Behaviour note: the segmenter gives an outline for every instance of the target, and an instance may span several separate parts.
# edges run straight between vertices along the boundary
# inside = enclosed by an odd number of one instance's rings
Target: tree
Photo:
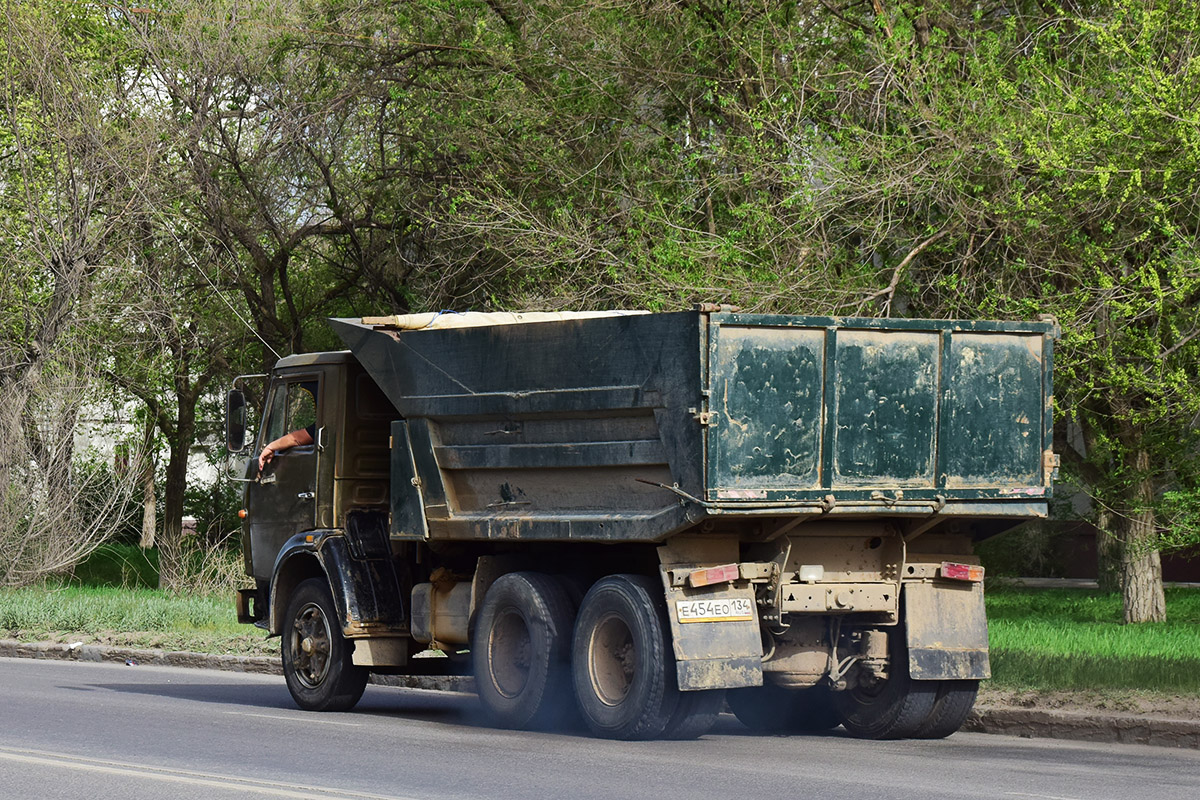
[[[176,175],[190,195],[179,211],[222,252],[210,262],[220,268],[219,284],[236,289],[262,347],[262,365],[268,368],[279,354],[304,351],[313,340],[329,342],[326,331],[313,327],[321,317],[338,311],[368,283],[377,290],[387,285],[388,302],[404,305],[404,289],[375,278],[383,267],[406,249],[407,222],[402,208],[391,203],[391,160],[378,129],[381,102],[360,92],[355,75],[328,57],[319,39],[310,41],[312,27],[326,11],[336,20],[336,9],[318,6],[308,13],[303,3],[250,4],[227,0],[180,4],[151,16],[133,10],[125,13],[153,67],[153,82],[180,168]],[[254,14],[274,13],[273,26],[258,25]]]
[[[168,444],[162,491],[162,536],[159,540],[162,588],[181,589],[171,583],[176,572],[166,553],[178,554],[191,450],[200,438],[200,412],[217,379],[233,373],[248,359],[240,346],[245,337],[229,314],[209,276],[219,271],[205,258],[213,252],[195,241],[183,242],[169,221],[158,217],[142,227],[135,258],[138,268],[128,284],[131,298],[105,328],[112,348],[110,379],[145,406],[146,442],[153,442],[155,429]],[[151,496],[145,501],[148,513],[155,513],[153,470],[148,464],[141,477]]]
[[[1128,622],[1164,616],[1154,516],[1164,488],[1189,485],[1198,405],[1197,268],[1197,9],[1182,2],[1151,8],[1124,0],[1092,7],[1059,7],[1023,2],[981,6],[950,1],[929,4],[862,2],[836,7],[810,3],[462,4],[454,21],[428,22],[442,42],[454,31],[461,46],[437,55],[440,68],[407,74],[406,98],[436,91],[444,103],[423,120],[445,190],[430,211],[491,270],[484,286],[508,303],[537,298],[584,304],[634,298],[653,307],[676,307],[700,287],[743,287],[752,309],[862,314],[1020,318],[1053,313],[1065,329],[1057,364],[1060,412],[1078,419],[1091,446],[1077,473],[1115,526]],[[770,275],[785,275],[794,286],[773,286]]]
[[[117,282],[113,281],[125,228],[144,210],[135,189],[153,156],[154,140],[128,116],[127,49],[103,15],[38,2],[6,5],[0,49],[8,76],[0,103],[0,180],[5,188],[0,206],[0,257],[4,278],[0,285],[0,393],[0,555],[0,583],[21,583],[70,568],[121,524],[133,482],[128,476],[84,463],[74,444],[83,417],[101,412],[108,397],[101,380],[104,349],[90,320],[94,313],[103,314]]]
[[[846,8],[844,37],[861,43],[844,67],[856,78],[848,83],[829,71],[804,80],[813,127],[828,144],[811,206],[841,238],[868,243],[881,268],[877,291],[865,299],[879,312],[947,316],[1022,316],[1053,312],[1065,329],[1057,367],[1060,411],[1078,418],[1090,443],[1088,487],[1116,521],[1127,622],[1161,619],[1165,616],[1154,517],[1162,490],[1181,478],[1196,449],[1189,425],[1198,410],[1196,309],[1200,294],[1196,254],[1197,96],[1197,9],[1184,3],[1152,8],[1124,1],[1076,10],[1011,4],[981,14],[977,7],[949,3]]]
[[[780,150],[775,142],[759,141],[760,125],[724,111],[715,88],[735,82],[723,73],[742,52],[723,38],[737,29],[705,18],[701,6],[667,2],[598,4],[569,0],[531,4],[467,1],[453,4],[403,4],[378,17],[360,10],[333,16],[328,36],[310,24],[309,37],[357,80],[356,89],[380,102],[380,135],[392,151],[388,175],[397,182],[390,196],[403,205],[410,224],[400,276],[411,302],[424,308],[507,307],[686,306],[699,299],[725,299],[766,311],[807,301],[809,311],[842,309],[847,279],[861,270],[834,277],[811,243],[809,220],[796,214],[780,184]],[[753,32],[765,43],[786,27],[788,20],[776,14]]]

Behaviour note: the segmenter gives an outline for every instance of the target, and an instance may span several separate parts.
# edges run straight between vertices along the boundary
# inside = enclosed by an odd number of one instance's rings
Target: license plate
[[[754,620],[754,609],[752,599],[740,598],[731,598],[680,600],[676,601],[677,615],[680,623],[705,622],[750,621]]]

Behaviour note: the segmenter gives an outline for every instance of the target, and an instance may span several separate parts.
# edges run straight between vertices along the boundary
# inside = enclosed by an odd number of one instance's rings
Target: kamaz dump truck
[[[270,374],[263,421],[253,443],[246,441],[244,393],[229,392],[229,449],[253,456],[282,433],[306,428],[312,443],[283,450],[261,471],[252,456],[245,477],[243,545],[252,588],[239,593],[238,618],[280,636],[286,685],[304,710],[344,710],[356,705],[370,674],[472,673],[482,706],[498,726],[547,727],[575,718],[597,736],[616,738],[695,737],[705,732],[725,703],[753,729],[781,732],[843,728],[862,738],[945,737],[964,723],[989,665],[982,578],[972,543],[1046,513],[1053,475],[1051,378],[1054,321],[1012,323],[752,315],[712,306],[688,312],[533,315],[443,315],[330,320],[349,350],[288,356]]]

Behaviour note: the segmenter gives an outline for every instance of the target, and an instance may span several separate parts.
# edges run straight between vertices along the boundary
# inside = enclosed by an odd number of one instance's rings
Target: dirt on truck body
[[[544,728],[578,715],[595,735],[614,738],[694,737],[704,733],[726,701],[741,720],[757,730],[818,730],[838,726],[865,738],[943,737],[960,728],[989,669],[982,571],[972,543],[1046,512],[1057,460],[1051,448],[1052,321],[1025,323],[770,316],[710,308],[666,314],[442,315],[330,320],[349,350],[284,357],[272,371],[262,424],[253,442],[245,441],[245,397],[230,392],[229,449],[254,455],[284,432],[308,429],[313,443],[280,451],[261,473],[252,457],[246,469],[244,541],[247,570],[257,585],[239,596],[239,618],[281,636],[285,676],[296,702],[305,709],[348,709],[357,702],[369,674],[473,670],[482,705],[498,726]],[[416,657],[431,649],[447,658]]]

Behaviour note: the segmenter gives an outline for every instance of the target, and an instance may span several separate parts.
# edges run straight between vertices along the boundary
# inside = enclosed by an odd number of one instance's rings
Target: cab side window
[[[317,420],[317,410],[316,395],[318,385],[316,381],[293,381],[281,386],[277,386],[272,394],[264,442],[271,442],[291,431],[308,428],[315,428]]]
[[[288,385],[287,410],[289,423],[285,426],[288,431],[304,428],[314,427],[317,421],[316,392],[316,383],[292,383]]]
[[[286,388],[282,386],[276,386],[272,392],[263,439],[263,444],[273,441],[281,436],[285,432],[284,427],[286,420],[285,408],[287,395]]]

